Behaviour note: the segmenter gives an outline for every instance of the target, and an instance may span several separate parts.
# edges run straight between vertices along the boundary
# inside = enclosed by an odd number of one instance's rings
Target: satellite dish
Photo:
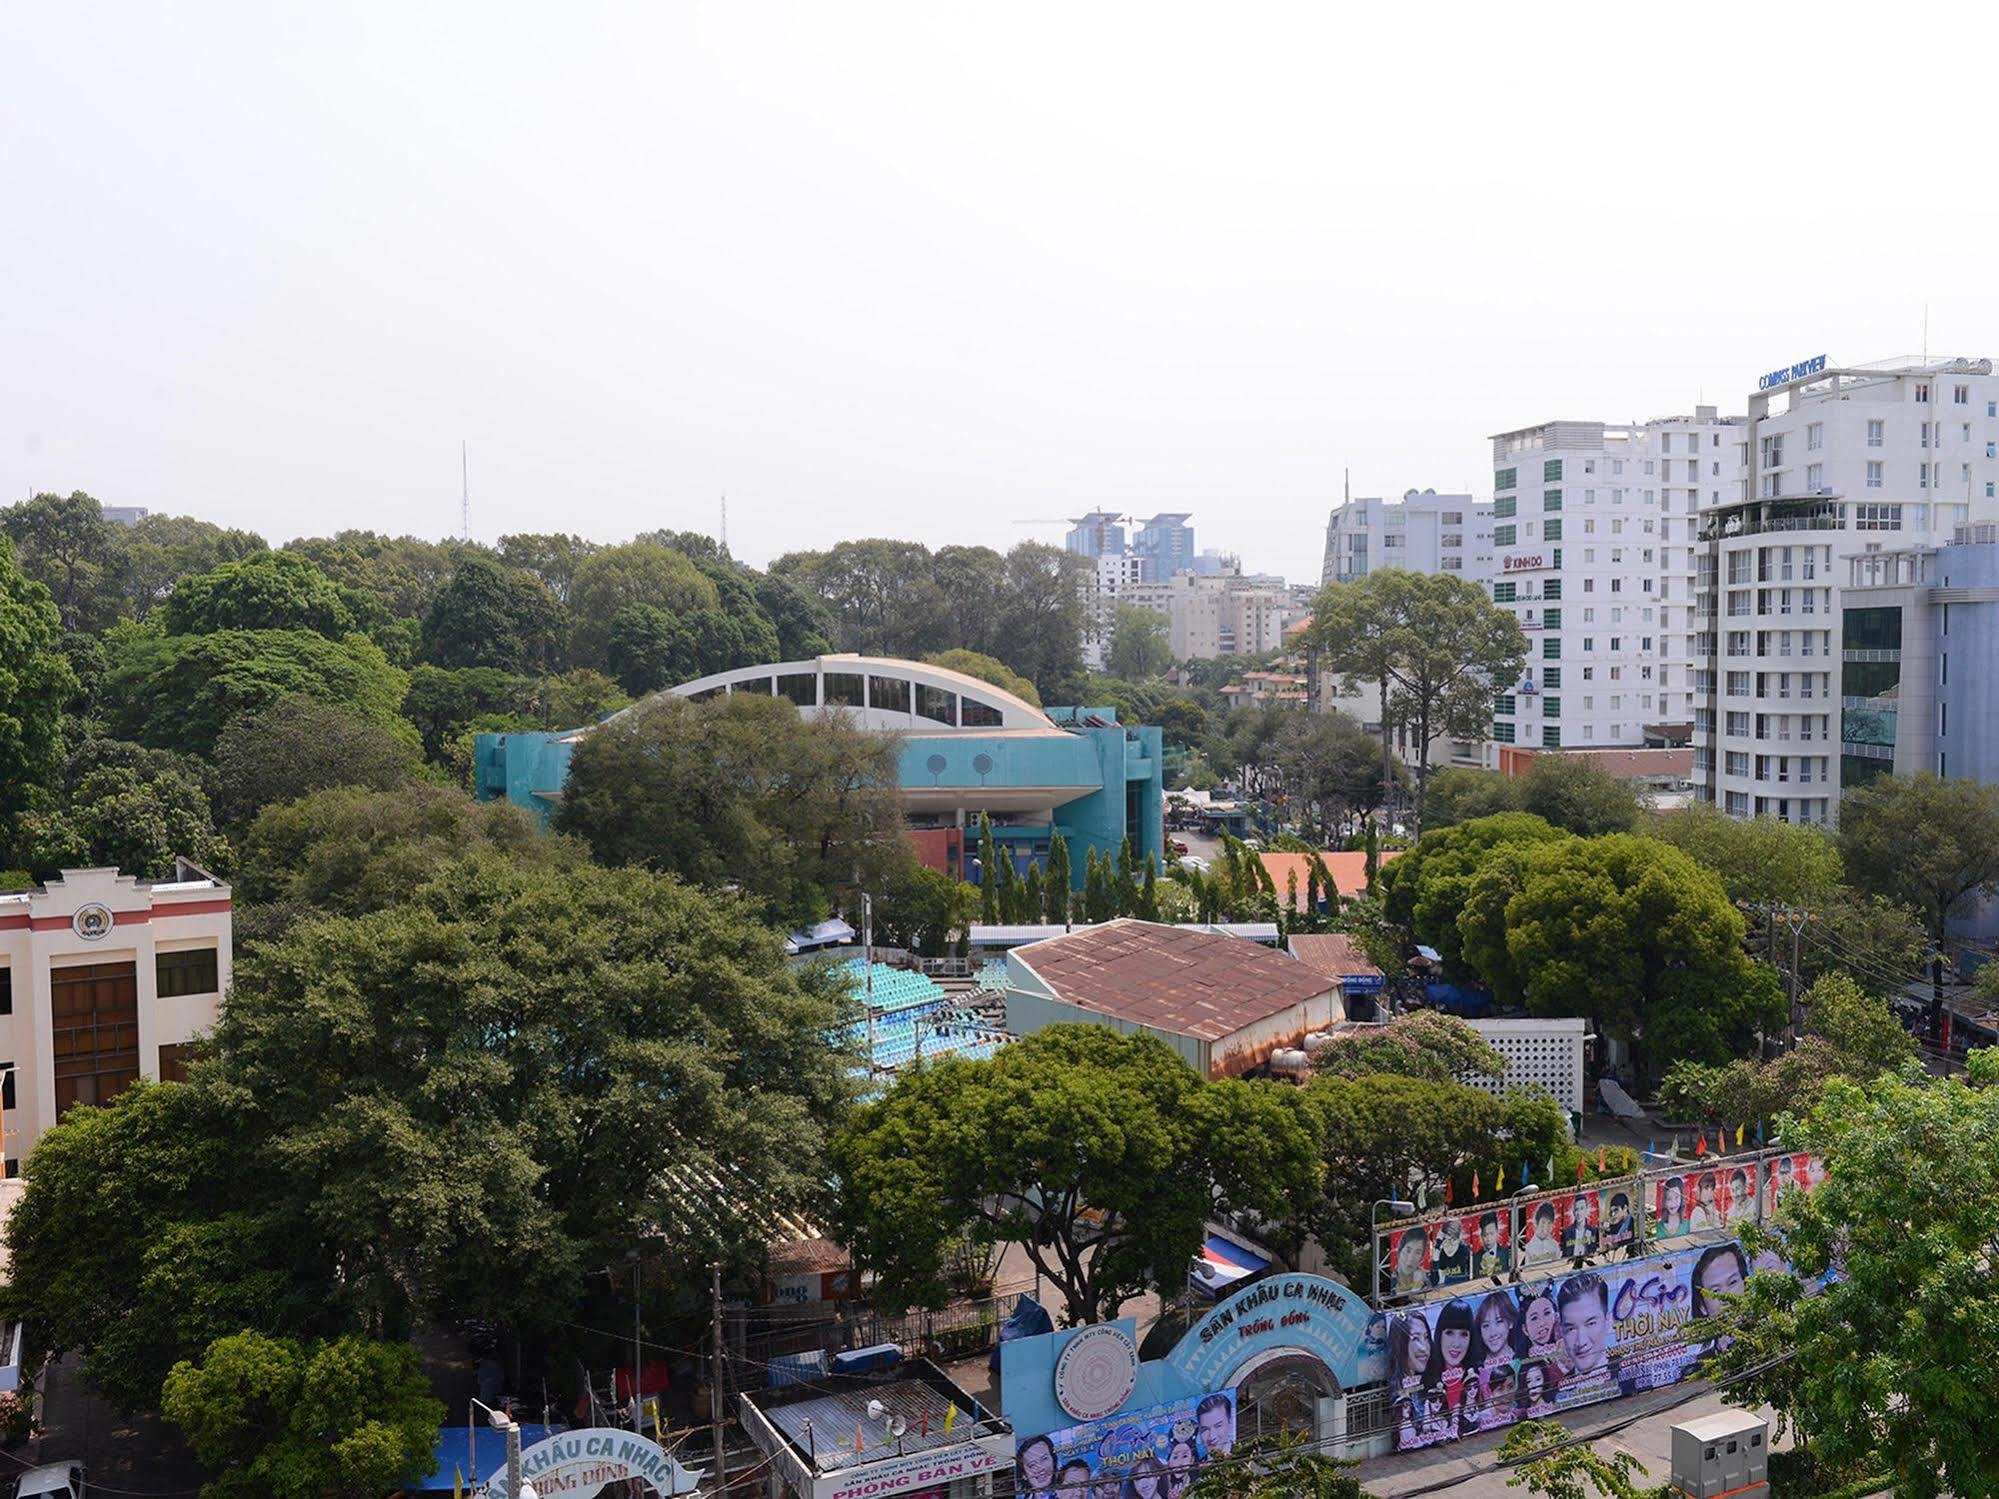
[[[868,1418],[872,1420],[879,1420],[884,1416],[885,1408],[882,1402],[878,1399],[870,1399],[866,1408]]]

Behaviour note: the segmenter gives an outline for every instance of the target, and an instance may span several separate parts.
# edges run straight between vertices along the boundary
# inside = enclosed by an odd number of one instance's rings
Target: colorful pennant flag
[[[1600,1145],[1597,1166],[1598,1174],[1604,1174],[1607,1170],[1607,1154],[1606,1147]]]
[[[1696,1154],[1697,1158],[1704,1159],[1707,1153],[1707,1147],[1704,1133],[1697,1133],[1697,1139]]]
[[[1577,1166],[1576,1177],[1578,1184],[1583,1183],[1587,1161],[1587,1156],[1579,1156]]]
[[[1657,1156],[1656,1141],[1648,1138],[1646,1154],[1648,1160]]]
[[[857,1419],[854,1451],[859,1454],[864,1452],[864,1438],[862,1422]]]
[[[943,1431],[945,1435],[950,1435],[958,1414],[958,1409],[953,1402],[948,1406],[943,1425]]]
[[[1736,1138],[1735,1143],[1738,1149],[1742,1147],[1744,1143],[1744,1126],[1739,1124],[1736,1133]]]
[[[1481,1176],[1475,1167],[1472,1185],[1472,1197],[1475,1202],[1482,1195],[1481,1186]]]
[[[1521,1186],[1524,1188],[1530,1185],[1531,1178],[1528,1164],[1523,1156],[1521,1167]]]
[[[1556,1176],[1555,1163],[1555,1158],[1552,1153],[1548,1159],[1547,1168],[1547,1174],[1551,1186]]]
[[[1452,1204],[1453,1200],[1453,1185],[1451,1180],[1447,1175],[1444,1185],[1444,1201],[1447,1206]]]
[[[1727,1147],[1724,1132],[1718,1127],[1717,1134],[1717,1154],[1726,1155]]]
[[[454,1465],[453,1499],[463,1499],[463,1476],[462,1467]]]

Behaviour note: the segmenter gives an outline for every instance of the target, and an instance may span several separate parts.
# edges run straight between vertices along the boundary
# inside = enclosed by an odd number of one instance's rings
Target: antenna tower
[[[727,535],[727,508],[726,495],[722,495],[720,502],[720,523],[719,546],[721,551],[726,555],[728,550]]]
[[[463,540],[470,542],[469,472],[466,441],[461,440],[461,534]]]

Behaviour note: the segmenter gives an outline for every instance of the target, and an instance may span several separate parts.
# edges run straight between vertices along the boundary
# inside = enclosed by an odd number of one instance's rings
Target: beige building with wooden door
[[[230,979],[232,956],[231,893],[227,885],[183,859],[172,881],[149,882],[109,869],[69,870],[40,888],[0,896],[0,1108],[4,1108],[6,1175],[11,1176],[34,1145],[72,1104],[106,1102],[139,1077],[176,1079],[183,1073],[190,1044],[213,1026]]]

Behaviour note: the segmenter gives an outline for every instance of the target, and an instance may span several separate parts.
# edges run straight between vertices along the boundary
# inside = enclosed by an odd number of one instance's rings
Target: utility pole
[[[634,1250],[631,1255],[634,1273],[634,1309],[632,1405],[632,1428],[635,1434],[643,1435],[641,1416],[642,1409],[641,1386],[642,1346],[641,1313],[641,1279],[642,1251]]]
[[[711,1407],[716,1493],[727,1493],[727,1468],[724,1444],[724,1403],[725,1399],[724,1344],[721,1289],[721,1266],[717,1263],[711,1267],[711,1311],[713,1323],[714,1360]]]

